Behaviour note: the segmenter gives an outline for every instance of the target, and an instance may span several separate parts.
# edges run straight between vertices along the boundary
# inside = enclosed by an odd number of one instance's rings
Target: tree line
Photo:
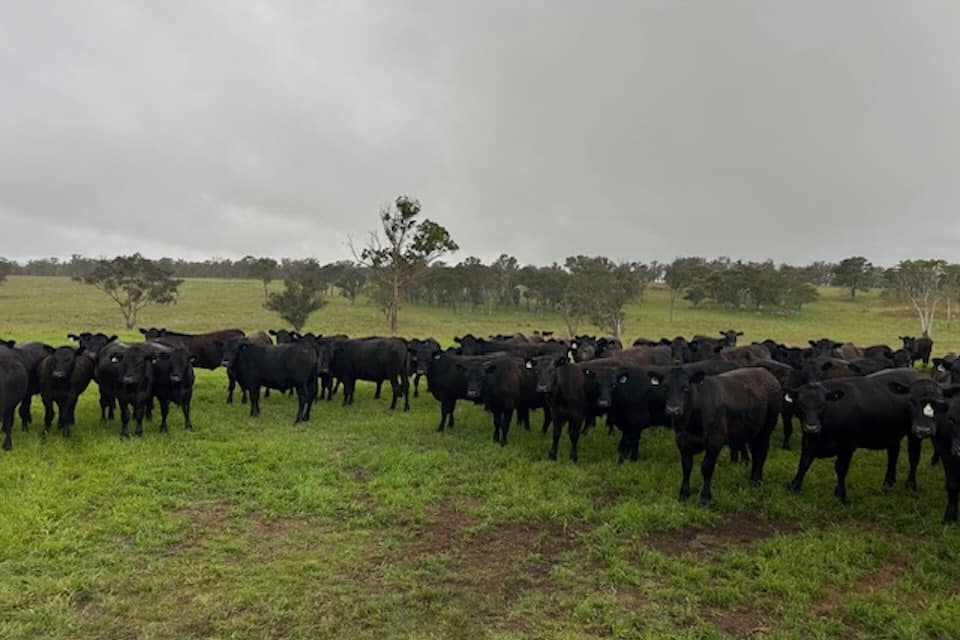
[[[796,313],[819,297],[818,286],[841,286],[855,301],[857,293],[878,288],[915,311],[923,334],[931,332],[939,305],[945,307],[948,323],[960,296],[960,266],[941,260],[910,260],[888,269],[876,266],[862,256],[853,256],[835,263],[817,262],[804,266],[735,260],[728,258],[679,257],[670,263],[617,261],[601,256],[576,255],[548,266],[521,265],[516,257],[504,254],[488,263],[471,256],[453,264],[440,259],[459,248],[444,227],[423,217],[419,201],[403,195],[379,212],[379,225],[363,246],[350,245],[355,259],[321,264],[314,258],[296,260],[249,256],[236,260],[214,258],[203,262],[167,259],[150,260],[138,254],[106,260],[73,255],[70,260],[47,258],[19,263],[0,259],[0,284],[9,275],[67,276],[99,288],[119,305],[127,328],[134,327],[139,310],[149,304],[173,303],[184,277],[256,279],[262,286],[264,307],[274,312],[299,331],[312,313],[322,308],[330,296],[338,294],[353,303],[363,294],[380,306],[391,331],[396,333],[401,304],[438,305],[460,313],[491,313],[505,308],[535,314],[558,313],[572,336],[586,320],[619,339],[624,335],[625,305],[641,300],[650,283],[659,283],[669,291],[669,318],[672,322],[676,300],[685,300],[695,307],[710,305],[733,309],[768,310],[786,314]],[[283,282],[282,291],[269,290],[273,281]]]

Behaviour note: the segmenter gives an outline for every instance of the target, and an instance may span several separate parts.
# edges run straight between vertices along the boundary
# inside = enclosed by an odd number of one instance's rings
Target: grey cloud
[[[402,192],[420,197],[427,215],[446,225],[463,248],[459,256],[512,253],[525,262],[546,263],[577,252],[647,260],[694,254],[805,262],[862,253],[881,263],[930,254],[953,258],[960,234],[954,220],[960,199],[960,78],[955,71],[960,45],[954,34],[960,6],[945,2],[486,2],[101,2],[0,3],[0,73],[7,97],[0,107],[0,254],[16,258],[81,253],[101,256],[133,251],[172,256],[313,255],[324,261],[348,257],[347,236],[360,238],[376,224],[376,210]]]

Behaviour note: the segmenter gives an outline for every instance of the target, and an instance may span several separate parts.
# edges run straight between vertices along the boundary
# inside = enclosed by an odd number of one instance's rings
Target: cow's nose
[[[124,376],[122,380],[123,380],[123,383],[128,384],[130,384],[134,382],[134,380],[133,376]]]
[[[674,416],[679,416],[681,412],[680,407],[674,405],[670,405],[665,407],[665,411],[667,415]]]
[[[179,375],[175,375],[175,374],[170,376],[170,380],[173,382],[180,382],[181,380],[181,376]]]

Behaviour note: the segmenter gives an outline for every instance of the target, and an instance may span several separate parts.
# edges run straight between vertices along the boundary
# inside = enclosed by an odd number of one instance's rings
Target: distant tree
[[[6,280],[8,275],[12,269],[12,264],[5,259],[0,258],[0,284],[3,284]]]
[[[620,339],[623,335],[625,317],[624,306],[640,297],[647,283],[646,266],[632,262],[616,263],[605,257],[576,256],[567,258],[565,265],[572,276],[572,285],[578,304],[582,306],[593,323]]]
[[[707,299],[709,296],[704,279],[701,278],[690,284],[685,290],[684,299],[689,300],[695,308],[702,302]]]
[[[676,299],[686,290],[698,280],[704,277],[708,270],[705,259],[698,257],[679,257],[664,268],[663,278],[669,290],[669,321],[673,322],[673,312]]]
[[[314,261],[307,261],[294,269],[290,269],[284,279],[284,289],[281,293],[271,292],[263,307],[274,312],[291,325],[295,331],[301,331],[311,314],[326,305],[324,297],[325,285],[319,265]]]
[[[834,274],[838,264],[822,261],[816,261],[805,267],[802,267],[806,281],[816,286],[830,286],[833,284]]]
[[[170,304],[175,303],[182,280],[173,278],[170,271],[159,266],[154,262],[137,253],[130,256],[119,256],[111,260],[99,260],[92,271],[75,279],[103,291],[120,306],[126,328],[131,329],[136,326],[138,315],[141,310],[151,304]]]
[[[383,235],[377,231],[372,232],[366,245],[359,252],[354,248],[355,257],[367,270],[370,281],[380,292],[378,297],[385,305],[385,312],[392,334],[397,332],[400,301],[404,288],[434,261],[446,253],[456,251],[459,247],[444,227],[428,219],[417,219],[421,212],[420,201],[404,196],[399,196],[392,207],[386,207],[379,212]]]
[[[955,304],[960,302],[960,264],[947,264],[944,269],[944,296],[946,304],[947,320],[947,328],[951,327],[953,311]]]
[[[803,305],[813,302],[819,298],[819,293],[816,286],[811,281],[811,277],[816,277],[816,273],[811,273],[809,268],[801,268],[782,265],[779,270],[780,283],[780,304],[789,309],[801,310]]]
[[[834,268],[833,281],[835,285],[849,289],[851,300],[855,300],[857,291],[864,291],[869,290],[874,278],[874,266],[865,258],[861,256],[845,258]]]
[[[240,261],[244,266],[247,276],[261,281],[263,286],[264,304],[268,303],[268,286],[272,281],[277,272],[278,264],[273,258],[265,257],[258,258],[248,255]]]
[[[366,275],[364,269],[350,261],[345,261],[334,283],[334,285],[351,304],[354,304],[361,291],[366,281]]]
[[[943,260],[905,260],[889,271],[889,280],[897,297],[912,306],[918,317],[922,334],[927,337],[932,330],[937,307],[946,294],[947,284],[947,263]]]

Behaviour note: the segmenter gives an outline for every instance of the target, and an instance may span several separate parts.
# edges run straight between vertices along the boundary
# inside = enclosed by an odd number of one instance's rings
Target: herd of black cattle
[[[166,431],[171,402],[182,409],[186,428],[192,428],[190,409],[195,367],[226,369],[229,382],[226,402],[231,404],[238,385],[253,417],[260,413],[260,389],[297,392],[296,422],[308,420],[316,398],[330,400],[342,385],[343,405],[352,404],[357,380],[375,382],[377,399],[385,381],[392,387],[391,409],[409,409],[410,376],[416,398],[421,376],[440,405],[439,431],[454,426],[454,409],[458,399],[479,403],[492,415],[494,441],[504,446],[513,416],[529,430],[531,409],[543,409],[543,431],[554,426],[550,458],[556,460],[562,428],[567,427],[571,460],[577,461],[579,437],[601,417],[622,433],[617,449],[620,461],[637,460],[641,431],[656,425],[673,427],[682,465],[681,501],[689,497],[693,455],[703,452],[701,503],[710,502],[713,472],[723,445],[729,446],[732,460],[750,464],[750,482],[760,483],[772,433],[779,417],[784,428],[783,449],[790,449],[794,417],[800,421],[802,438],[798,470],[789,487],[798,491],[814,458],[836,458],[836,498],[847,500],[845,481],[856,448],[888,451],[885,484],[893,486],[901,443],[906,437],[909,461],[908,487],[916,490],[916,473],[925,437],[933,441],[934,459],[945,471],[947,495],[945,522],[956,521],[960,486],[960,398],[960,358],[953,354],[931,359],[931,339],[903,337],[900,350],[882,344],[865,348],[821,338],[804,347],[790,347],[772,340],[737,346],[738,332],[654,341],[640,338],[627,349],[618,340],[586,336],[560,341],[546,334],[455,338],[456,346],[444,350],[435,339],[368,338],[304,335],[283,330],[249,334],[235,329],[190,335],[154,328],[141,330],[143,343],[123,343],[100,332],[67,336],[78,344],[60,347],[0,340],[0,414],[3,420],[4,449],[10,449],[16,407],[25,431],[31,422],[31,399],[39,393],[44,404],[44,434],[56,417],[63,436],[70,436],[77,400],[92,380],[98,384],[102,420],[112,420],[119,406],[122,437],[133,420],[138,437],[157,402],[161,413],[160,431]]]

